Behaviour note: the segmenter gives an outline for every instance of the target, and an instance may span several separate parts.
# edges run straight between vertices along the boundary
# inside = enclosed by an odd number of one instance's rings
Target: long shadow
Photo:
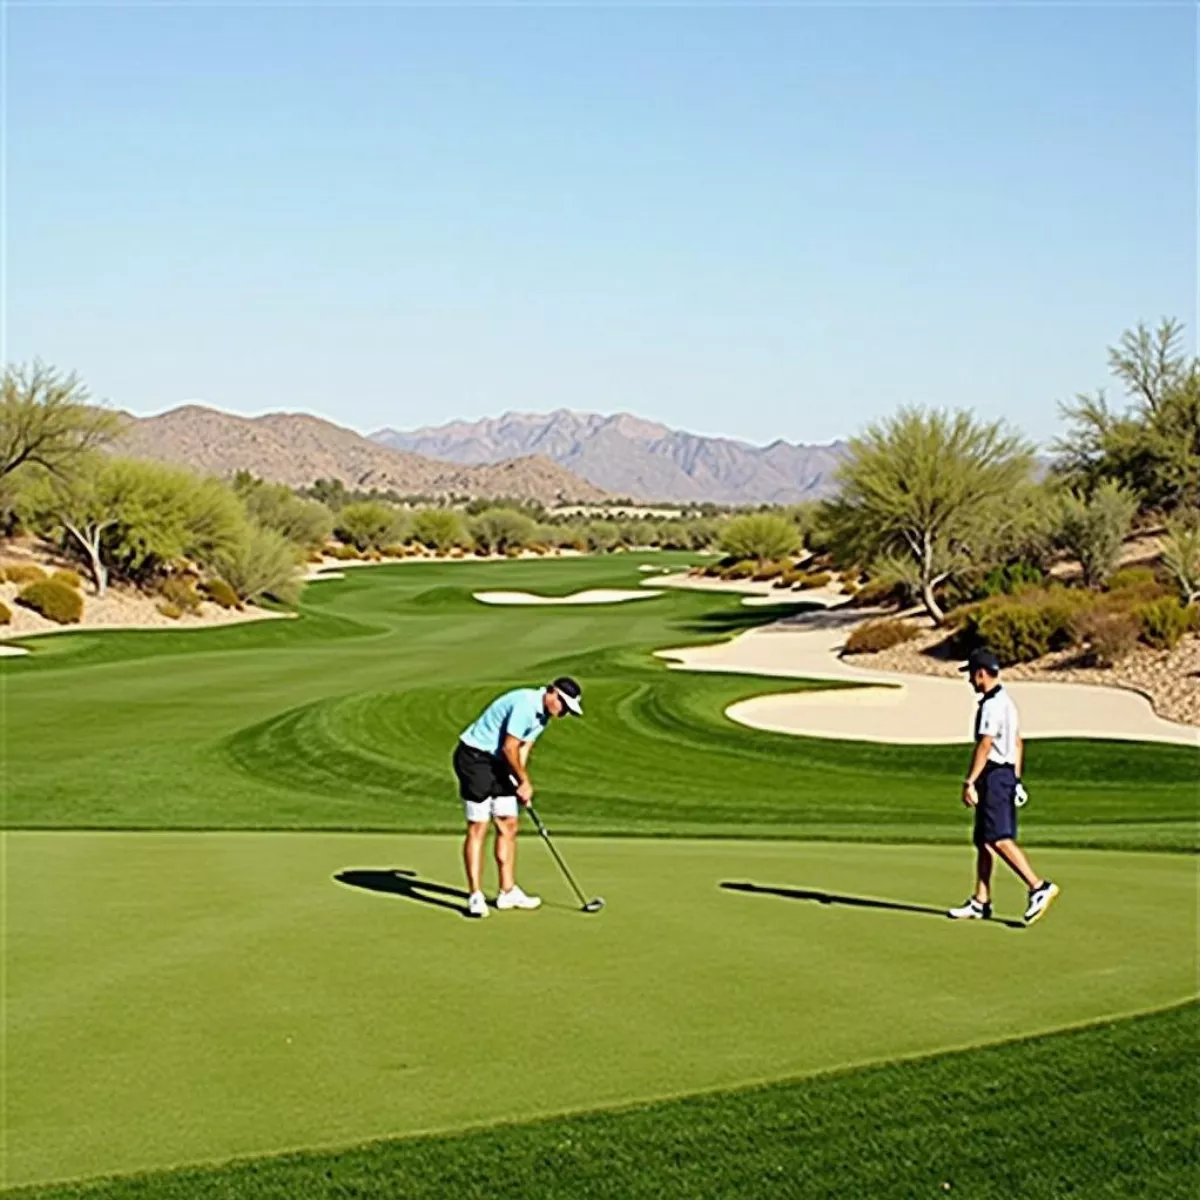
[[[815,890],[757,885],[749,882],[721,882],[720,887],[727,890],[756,894],[773,895],[789,899],[811,901],[826,905],[839,905],[861,908],[911,913],[935,916],[947,921],[946,910],[928,906],[831,893]],[[1021,921],[993,917],[990,923],[1016,929],[1025,928]]]
[[[391,894],[449,910],[465,917],[470,915],[467,907],[468,893],[458,888],[421,879],[413,871],[400,869],[348,869],[334,875],[335,880],[345,885],[371,891]]]

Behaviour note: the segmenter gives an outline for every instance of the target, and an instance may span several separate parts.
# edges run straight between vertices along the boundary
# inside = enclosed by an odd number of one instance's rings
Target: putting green
[[[413,878],[457,888],[457,841],[441,837],[334,834],[17,832],[5,834],[8,871],[7,1025],[8,1183],[16,1184],[512,1120],[771,1079],[1028,1034],[1169,1004],[1195,994],[1196,862],[1183,856],[1066,850],[1036,850],[1038,867],[1062,881],[1065,893],[1050,918],[1031,930],[945,921],[936,912],[966,892],[970,848],[710,841],[564,839],[563,847],[583,882],[611,902],[598,917],[576,913],[542,846],[525,839],[522,878],[554,903],[537,914],[495,914],[483,923],[460,918],[458,896],[418,888]],[[723,882],[822,894],[826,900],[720,887]],[[1016,916],[1020,889],[1005,877],[998,907]],[[836,898],[872,898],[909,908],[841,903]]]

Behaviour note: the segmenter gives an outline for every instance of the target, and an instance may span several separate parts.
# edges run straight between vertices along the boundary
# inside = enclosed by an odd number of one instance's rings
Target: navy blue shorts
[[[1017,835],[1017,812],[1015,798],[1017,776],[1013,766],[996,764],[987,766],[976,782],[978,801],[975,811],[974,844],[978,846],[1007,839],[1015,839]]]

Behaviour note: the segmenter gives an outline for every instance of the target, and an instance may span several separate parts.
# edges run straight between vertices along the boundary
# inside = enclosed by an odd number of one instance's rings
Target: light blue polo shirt
[[[478,719],[461,734],[460,740],[469,746],[490,754],[500,754],[506,736],[510,735],[522,741],[533,742],[540,736],[549,719],[544,707],[545,688],[518,688],[501,695],[491,703]]]

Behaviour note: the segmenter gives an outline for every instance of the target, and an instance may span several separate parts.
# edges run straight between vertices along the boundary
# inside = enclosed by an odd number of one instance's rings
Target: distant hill
[[[472,422],[459,421],[409,432],[384,429],[372,435],[372,441],[395,449],[468,464],[485,464],[518,455],[540,454],[607,492],[646,501],[698,502],[706,500],[725,504],[790,503],[827,496],[835,489],[833,476],[845,452],[845,444],[805,445],[778,440],[762,447],[729,439],[699,436],[625,414],[605,415],[559,410],[549,414],[508,413],[500,417]]]
[[[607,494],[542,455],[524,454],[477,466],[435,461],[421,455],[386,447],[345,428],[311,415],[279,413],[249,419],[196,405],[187,405],[150,418],[126,417],[126,430],[114,448],[117,453],[192,467],[200,471],[225,476],[244,469],[266,479],[297,487],[309,485],[319,478],[339,478],[349,489],[392,490],[405,494],[517,497],[552,504],[562,501],[595,502],[605,499]]]

